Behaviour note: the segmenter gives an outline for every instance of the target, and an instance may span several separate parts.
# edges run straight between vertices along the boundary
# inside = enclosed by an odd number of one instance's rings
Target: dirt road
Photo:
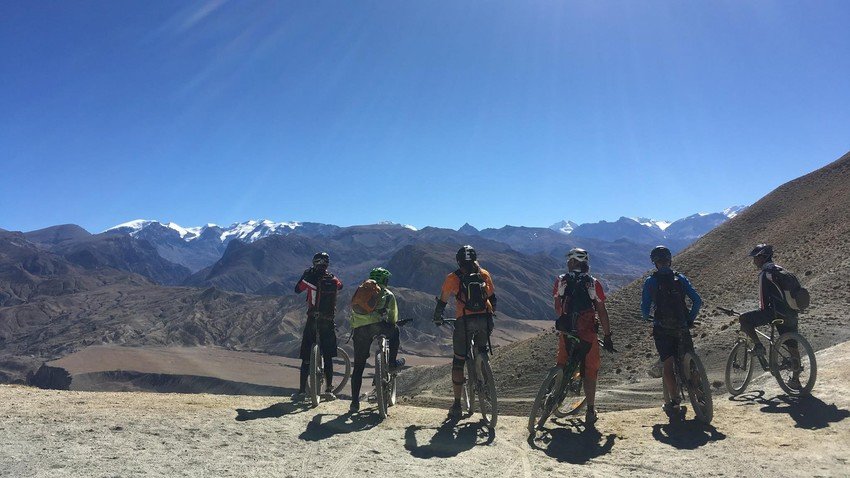
[[[47,391],[15,386],[0,386],[0,476],[47,476],[370,476],[388,470],[399,476],[458,477],[467,476],[740,476],[850,476],[850,342],[819,352],[820,374],[814,397],[803,400],[785,398],[766,376],[756,380],[750,393],[731,401],[727,395],[715,395],[715,421],[708,427],[691,420],[679,426],[668,426],[659,408],[602,413],[596,430],[587,430],[579,423],[555,422],[534,441],[528,442],[525,417],[501,417],[494,436],[476,417],[445,424],[442,410],[403,406],[393,408],[391,417],[380,424],[372,408],[354,415],[347,414],[347,401],[329,402],[312,411],[272,397],[98,392]]]

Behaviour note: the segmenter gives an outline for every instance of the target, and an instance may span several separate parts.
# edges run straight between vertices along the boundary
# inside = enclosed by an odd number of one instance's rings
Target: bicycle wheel
[[[561,387],[563,383],[563,369],[557,366],[551,368],[544,379],[537,394],[529,415],[528,428],[529,434],[534,435],[538,429],[542,428],[549,416],[553,411],[561,391]]]
[[[351,375],[351,361],[349,356],[345,350],[338,347],[337,351],[338,354],[334,361],[335,366],[333,370],[339,370],[338,365],[342,365],[342,377],[339,384],[333,389],[334,396],[340,393],[348,382]]]
[[[389,376],[388,395],[388,406],[392,406],[396,405],[397,401],[397,383],[398,377],[396,374],[392,374]]]
[[[770,367],[780,386],[788,395],[809,395],[815,384],[817,373],[816,357],[811,346],[805,338],[794,332],[788,332],[781,335],[775,343],[770,354]],[[799,381],[799,385],[791,383],[796,374]],[[793,354],[794,350],[798,352],[799,358]]]
[[[387,382],[385,377],[386,373],[386,364],[382,350],[375,353],[375,360],[374,383],[377,406],[380,417],[383,419],[387,417],[387,409],[388,405],[387,400],[388,396],[387,391]]]
[[[463,386],[462,395],[462,406],[466,408],[467,414],[472,415],[475,411],[475,398],[478,379],[478,375],[475,370],[474,363],[474,353],[471,357],[467,358],[466,363],[467,371],[466,380]]]
[[[732,349],[727,360],[725,372],[725,383],[727,390],[732,396],[736,396],[744,392],[752,377],[754,366],[754,358],[749,353],[747,340],[739,340]]]
[[[309,394],[313,407],[319,406],[321,390],[323,384],[324,376],[321,356],[319,346],[315,343],[311,349],[308,382]]]
[[[488,424],[491,429],[495,429],[498,416],[498,408],[496,390],[494,379],[486,354],[481,354],[478,360],[480,363],[480,370],[481,374],[478,378],[478,383],[479,389],[477,390],[482,416]]]
[[[710,385],[704,368],[697,354],[690,351],[684,355],[683,362],[687,383],[688,394],[697,419],[703,423],[710,424],[713,418],[713,402]]]
[[[575,370],[571,378],[565,384],[563,394],[559,398],[559,402],[553,411],[554,415],[559,418],[563,418],[577,413],[585,404],[586,399],[583,386],[583,380],[579,370]]]

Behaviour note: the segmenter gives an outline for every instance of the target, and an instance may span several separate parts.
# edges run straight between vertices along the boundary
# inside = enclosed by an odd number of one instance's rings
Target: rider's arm
[[[606,307],[604,302],[601,301],[596,303],[596,309],[598,316],[604,335],[608,336],[611,335],[610,325],[609,318]]]
[[[697,317],[699,312],[702,305],[702,300],[700,296],[693,287],[687,278],[683,276],[679,276],[682,281],[683,287],[686,294],[692,301],[692,306],[690,312],[689,321],[689,325],[693,324]]]
[[[386,309],[387,311],[387,321],[392,324],[396,324],[398,320],[398,310],[396,298],[393,294],[388,294]]]
[[[651,282],[654,282],[654,278],[650,275],[645,281],[643,285],[641,303],[641,313],[644,320],[649,320],[650,316],[652,301],[651,292],[651,288],[655,285]]]
[[[295,293],[300,293],[308,289],[312,284],[309,283],[307,279],[308,274],[311,272],[311,269],[306,269],[299,280],[295,286]],[[312,287],[315,288],[315,286]]]
[[[447,303],[450,299],[456,295],[459,289],[459,279],[456,274],[452,273],[446,277],[441,288],[441,293],[440,298],[441,302]]]
[[[563,312],[563,305],[559,294],[560,278],[558,277],[555,282],[553,289],[553,294],[554,308],[556,317],[560,317]]]

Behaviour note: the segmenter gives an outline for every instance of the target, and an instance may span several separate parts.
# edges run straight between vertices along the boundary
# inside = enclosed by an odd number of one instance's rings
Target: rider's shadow
[[[279,418],[288,415],[304,412],[310,408],[304,403],[281,402],[260,410],[236,409],[237,415],[235,419],[238,421],[244,421],[268,418]]]
[[[368,410],[355,413],[347,413],[339,415],[332,419],[323,422],[323,418],[330,416],[329,414],[317,414],[308,422],[307,427],[304,432],[299,435],[299,439],[307,441],[318,441],[332,437],[336,435],[364,431],[375,427],[380,421],[378,414]]]
[[[769,399],[765,398],[765,391],[758,390],[740,395],[736,397],[730,397],[730,400],[750,404],[756,404],[763,405],[761,411],[767,413],[785,413],[795,421],[795,427],[811,430],[816,430],[829,427],[831,423],[837,423],[850,416],[850,410],[840,409],[834,404],[828,404],[813,396],[796,396],[778,395]]]
[[[711,442],[725,439],[726,435],[719,431],[713,426],[702,422],[698,420],[695,419],[691,420],[672,423],[652,425],[652,435],[654,439],[662,443],[681,449],[693,450],[703,446]]]
[[[409,451],[413,457],[422,459],[454,457],[479,445],[488,445],[493,442],[495,435],[494,431],[489,428],[485,422],[481,421],[473,423],[467,422],[460,424],[454,420],[446,420],[431,437],[427,444],[418,445],[417,432],[424,430],[434,430],[433,428],[414,425],[407,426],[405,433],[405,449]]]
[[[541,438],[529,437],[528,442],[532,449],[543,451],[547,455],[560,461],[575,464],[584,464],[593,459],[608,453],[612,450],[616,439],[616,434],[603,435],[593,426],[588,427],[578,420],[570,420],[565,423],[557,422],[557,424],[567,426],[550,429],[544,429]]]

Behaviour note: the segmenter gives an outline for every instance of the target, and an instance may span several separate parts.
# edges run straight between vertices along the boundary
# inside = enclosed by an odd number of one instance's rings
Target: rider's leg
[[[306,390],[306,388],[309,372],[309,361],[302,361],[300,369],[299,386],[299,392],[303,394]]]
[[[302,336],[302,340],[300,350],[300,356],[302,360],[300,369],[299,386],[299,393],[304,393],[306,389],[309,372],[309,363],[311,350],[314,343],[315,329],[315,320],[308,317]]]
[[[398,326],[392,326],[388,332],[389,349],[388,362],[392,368],[395,365],[398,357],[398,353],[400,346],[400,331]]]
[[[332,385],[333,375],[333,358],[330,354],[323,357],[324,367],[325,382],[326,386],[326,391],[330,391],[333,389]]]
[[[453,391],[455,402],[455,406],[460,406],[460,402],[464,380],[464,368],[467,351],[467,340],[466,319],[460,317],[455,324],[452,341],[453,345],[452,377]]]
[[[674,372],[674,356],[668,356],[663,363],[663,384],[669,396],[673,402],[676,402],[679,395]]]
[[[351,379],[352,402],[359,402],[360,392],[362,384],[362,378],[365,368],[367,360],[370,354],[370,350],[372,339],[372,334],[369,326],[363,326],[353,329],[352,334],[354,353],[354,361]]]
[[[461,398],[464,381],[464,372],[465,358],[461,356],[455,355],[452,362],[452,381],[454,398],[456,403],[459,403]]]
[[[790,354],[795,361],[796,366],[792,373],[792,380],[799,381],[801,357],[797,341],[787,341],[787,347]],[[798,332],[797,321],[795,318],[789,318],[785,320],[785,324],[777,326],[777,331],[780,335],[789,332]]]
[[[595,408],[595,398],[598,376],[601,364],[601,356],[598,342],[595,340],[589,344],[583,340],[580,345],[587,351],[583,360],[584,375],[583,376],[583,385],[585,393],[587,409],[591,413]]]
[[[758,348],[759,345],[763,346],[755,330],[756,327],[769,324],[773,319],[773,313],[768,311],[758,310],[754,310],[741,314],[739,321],[741,329]]]
[[[359,402],[360,392],[362,384],[362,377],[365,369],[366,363],[364,360],[362,363],[354,362],[353,369],[351,379],[351,383],[352,401]]]

